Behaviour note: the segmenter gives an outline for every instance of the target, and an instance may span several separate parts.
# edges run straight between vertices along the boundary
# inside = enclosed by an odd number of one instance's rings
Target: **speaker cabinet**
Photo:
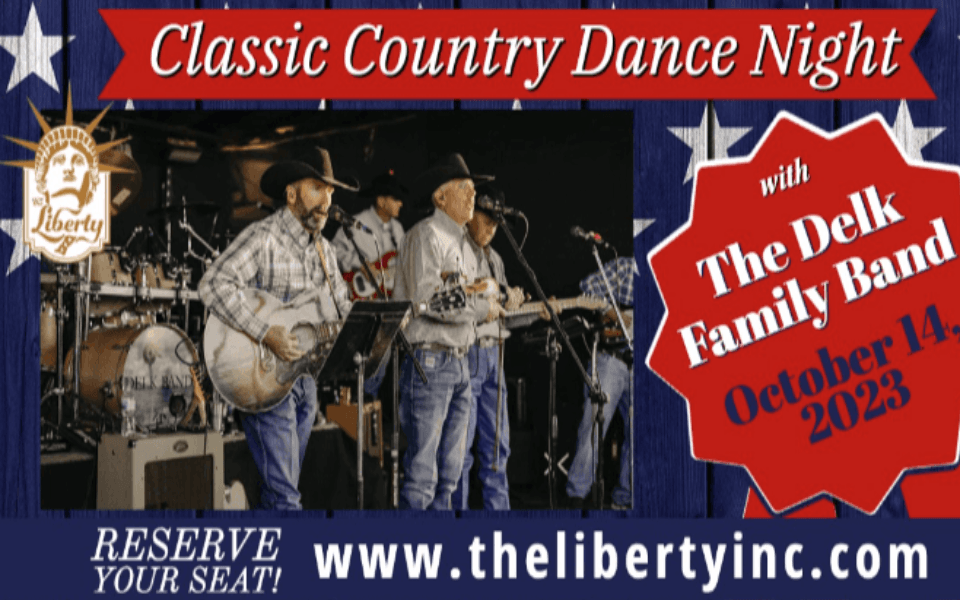
[[[381,403],[378,401],[364,402],[364,449],[367,454],[379,459],[381,468],[383,465],[383,424]],[[327,420],[340,426],[347,435],[356,441],[357,434],[357,404],[329,404],[326,409]]]
[[[97,509],[116,509],[149,510],[182,509],[222,509],[224,500],[223,441],[219,432],[181,433],[151,435],[142,439],[129,439],[117,434],[104,434],[98,449]]]

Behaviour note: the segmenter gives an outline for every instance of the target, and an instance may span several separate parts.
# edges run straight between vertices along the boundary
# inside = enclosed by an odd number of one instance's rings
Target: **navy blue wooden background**
[[[825,129],[836,129],[877,110],[893,125],[899,110],[909,110],[914,127],[946,127],[945,131],[921,148],[924,159],[958,163],[952,120],[957,113],[959,71],[953,58],[960,50],[960,4],[946,1],[864,0],[566,0],[557,3],[529,0],[408,0],[389,2],[370,0],[144,0],[5,0],[0,11],[0,36],[20,36],[33,6],[45,35],[60,35],[66,47],[52,58],[59,92],[32,74],[0,98],[0,134],[37,141],[41,131],[27,109],[28,96],[39,109],[65,109],[67,80],[72,82],[75,110],[95,109],[107,105],[96,98],[121,58],[120,50],[96,10],[102,8],[328,8],[421,8],[469,9],[578,8],[604,10],[645,8],[731,9],[754,8],[937,8],[938,12],[913,54],[939,100],[902,104],[889,101],[758,102],[702,101],[665,102],[525,101],[518,106],[514,101],[351,102],[317,100],[289,102],[135,102],[131,109],[230,110],[291,109],[311,111],[386,108],[446,110],[632,110],[634,115],[634,230],[640,218],[653,222],[633,240],[640,274],[636,291],[636,336],[637,354],[635,412],[635,509],[623,517],[741,517],[750,480],[741,468],[699,462],[691,458],[685,403],[642,364],[664,309],[646,261],[646,253],[688,218],[692,181],[685,178],[693,156],[705,159],[748,154],[778,111],[788,110]],[[22,250],[7,233],[0,236],[0,387],[0,516],[9,517],[101,518],[109,513],[46,511],[39,510],[39,263],[32,257],[8,274],[8,265]],[[10,232],[22,214],[21,173],[14,168],[0,168],[0,221]],[[289,518],[392,518],[394,513],[306,512]],[[893,493],[878,516],[904,516],[908,512],[898,491]],[[5,83],[16,62],[10,54],[0,50],[0,85]],[[0,157],[6,160],[32,158],[26,150],[5,142]],[[568,512],[513,512],[507,518],[570,516]],[[456,515],[402,513],[402,517],[447,519]],[[209,516],[183,511],[153,515],[191,518]],[[841,505],[840,516],[863,516]]]

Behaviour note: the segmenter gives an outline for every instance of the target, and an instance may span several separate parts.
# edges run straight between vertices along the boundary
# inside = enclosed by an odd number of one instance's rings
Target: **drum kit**
[[[139,433],[151,434],[185,428],[206,428],[206,408],[195,411],[194,401],[204,402],[200,380],[203,364],[197,348],[202,331],[201,319],[190,320],[191,304],[200,299],[193,285],[193,269],[187,265],[187,258],[198,259],[205,269],[220,253],[193,229],[189,221],[190,216],[216,214],[220,205],[208,202],[189,202],[184,198],[180,203],[164,205],[147,213],[179,226],[187,237],[187,247],[181,259],[173,255],[169,226],[165,244],[150,226],[137,226],[123,246],[106,247],[75,265],[52,265],[41,275],[40,347],[42,384],[46,392],[42,399],[42,439],[51,449],[66,440],[88,446],[107,428],[118,430],[124,406],[131,407]],[[67,327],[73,326],[73,343],[68,346]],[[213,406],[211,415],[223,415],[223,407]],[[215,418],[212,427],[222,430],[222,422]],[[122,205],[130,205],[129,193],[122,201]],[[202,251],[195,252],[194,241]],[[196,411],[200,419],[191,419]]]

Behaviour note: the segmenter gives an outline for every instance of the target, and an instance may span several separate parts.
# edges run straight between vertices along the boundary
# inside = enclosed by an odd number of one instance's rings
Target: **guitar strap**
[[[399,251],[399,247],[394,231],[392,220],[388,225],[388,230],[391,241],[392,242],[394,251]]]
[[[332,303],[337,313],[339,319],[341,322],[344,318],[341,312],[335,296],[334,285],[327,267],[325,253],[322,247],[322,239],[319,234],[318,234],[314,242],[318,255],[322,269],[324,273]]]

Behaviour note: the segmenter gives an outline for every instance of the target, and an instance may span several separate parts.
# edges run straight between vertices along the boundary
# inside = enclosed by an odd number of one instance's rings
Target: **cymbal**
[[[99,154],[99,163],[121,168],[128,172],[119,171],[111,173],[111,191],[112,197],[110,203],[111,216],[115,216],[130,206],[137,197],[141,189],[142,183],[142,173],[138,165],[130,155],[118,149],[109,149]]]
[[[164,206],[160,206],[150,210],[147,214],[151,216],[166,214],[173,214],[180,213],[185,209],[200,214],[212,214],[218,212],[222,206],[216,203],[205,201],[195,201],[193,202],[179,202]]]
[[[252,203],[240,203],[232,205],[231,220],[242,221],[254,221],[262,219],[273,213],[275,209],[271,206],[260,202],[254,202]]]

